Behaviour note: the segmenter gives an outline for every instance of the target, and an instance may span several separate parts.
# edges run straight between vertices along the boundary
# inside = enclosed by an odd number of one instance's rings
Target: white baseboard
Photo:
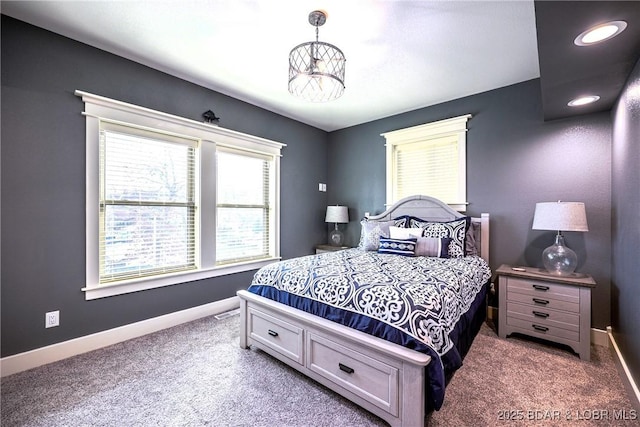
[[[598,345],[604,347],[610,347],[610,343],[607,331],[595,328],[591,328],[590,339],[591,337],[591,344]]]
[[[612,326],[607,326],[607,334],[609,338],[616,363],[617,366],[631,402],[637,411],[640,411],[640,391],[637,384],[635,382],[621,352],[620,351],[612,332]]]
[[[0,359],[0,375],[3,377],[70,357],[101,348],[161,330],[205,317],[218,314],[239,307],[239,298],[235,296],[230,298],[141,321],[104,331],[55,344]]]

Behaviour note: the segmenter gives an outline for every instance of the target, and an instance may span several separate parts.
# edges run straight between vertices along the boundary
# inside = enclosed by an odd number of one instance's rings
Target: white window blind
[[[394,159],[396,174],[394,194],[397,200],[413,195],[420,194],[429,195],[444,201],[453,202],[458,201],[457,186],[459,181],[458,158],[459,158],[457,137],[446,137],[432,140],[401,145],[396,146],[394,150]]]
[[[274,245],[273,208],[274,185],[273,170],[273,156],[222,147],[217,148],[217,186],[216,265],[234,263],[272,257]]]
[[[86,286],[82,288],[88,300],[173,285],[178,285],[257,269],[279,259],[280,160],[282,143],[76,90],[84,102],[86,122]],[[221,162],[216,161],[220,152]]]
[[[387,156],[387,204],[390,205],[406,197],[414,195],[425,195],[437,198],[461,211],[466,210],[466,125],[469,115],[459,117],[381,134],[386,138]]]
[[[196,268],[196,233],[195,229],[197,208],[195,180],[197,140],[146,130],[132,126],[100,121],[100,164],[99,277],[100,283],[105,283],[192,269]]]

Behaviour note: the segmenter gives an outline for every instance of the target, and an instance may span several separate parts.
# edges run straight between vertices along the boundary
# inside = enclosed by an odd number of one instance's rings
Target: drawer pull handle
[[[536,290],[543,291],[547,291],[550,289],[548,288],[550,287],[541,285],[533,284],[532,283],[532,287]]]
[[[546,318],[550,317],[549,316],[549,314],[547,313],[536,311],[532,311],[533,315],[537,317]]]
[[[537,304],[545,305],[549,304],[549,301],[547,300],[540,299],[536,298],[532,298],[533,302]]]
[[[341,370],[349,374],[350,374],[354,373],[354,369],[341,363],[339,363],[339,366],[340,370]]]
[[[269,329],[268,332],[269,335],[275,337],[277,337],[279,334],[278,333],[274,331]]]
[[[533,324],[532,323],[532,327],[537,331],[542,332],[546,332],[550,329],[546,327]]]

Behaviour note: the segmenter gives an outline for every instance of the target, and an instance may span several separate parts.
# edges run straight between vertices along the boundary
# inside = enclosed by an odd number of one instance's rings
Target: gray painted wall
[[[531,231],[535,202],[560,200],[585,202],[590,231],[586,233],[566,233],[566,242],[579,256],[578,270],[593,275],[597,283],[592,299],[592,325],[603,329],[610,324],[611,176],[611,119],[607,112],[548,122],[543,122],[540,85],[538,79],[390,117],[330,133],[329,138],[329,202],[349,205],[351,221],[345,231],[347,243],[356,246],[360,230],[359,221],[365,212],[380,213],[385,207],[385,146],[381,133],[465,114],[472,113],[467,138],[467,185],[468,213],[475,216],[488,211],[491,215],[491,265],[493,270],[503,263],[543,267],[540,260],[543,249],[552,244],[555,232]]]
[[[85,119],[80,114],[85,105],[73,93],[77,89],[200,121],[202,112],[211,109],[219,116],[223,127],[286,143],[281,164],[282,254],[285,258],[313,253],[314,244],[326,241],[324,217],[328,196],[317,191],[317,182],[327,182],[327,136],[325,132],[108,53],[26,24],[2,15],[2,65],[1,230],[2,234],[1,345],[3,357],[149,318],[226,298],[250,284],[253,272],[238,274],[85,302],[83,291],[85,271]],[[60,309],[60,327],[44,329],[44,312]]]
[[[617,215],[611,218],[611,117],[607,112],[545,123],[542,119],[539,80],[534,80],[330,133],[326,133],[240,101],[15,20],[2,15],[2,198],[2,290],[2,357],[228,297],[249,284],[252,272],[87,302],[80,289],[84,284],[84,119],[79,115],[84,105],[72,92],[78,89],[198,120],[202,112],[212,108],[221,118],[221,126],[286,143],[282,165],[282,255],[286,258],[311,253],[314,244],[327,241],[324,213],[327,202],[349,205],[351,222],[346,228],[347,243],[356,245],[359,234],[358,220],[365,212],[378,213],[384,209],[385,185],[384,140],[379,133],[470,113],[468,141],[468,197],[470,214],[492,213],[492,268],[504,263],[538,265],[540,254],[553,240],[553,233],[530,230],[535,202],[561,199],[586,202],[590,233],[567,233],[567,243],[580,255],[579,271],[591,273],[599,284],[593,294],[593,326],[603,328],[611,323],[611,291],[614,299],[613,321],[624,350],[633,355],[631,368],[640,371],[640,345],[633,331],[638,329],[637,294],[632,292],[638,274],[638,262],[614,262],[611,289],[611,223],[614,227],[613,252],[632,254],[639,243],[618,230],[638,226],[638,144],[638,118],[615,113],[613,205]],[[61,327],[45,330],[42,323],[45,311],[61,309]],[[317,182],[328,182],[328,194],[317,192]],[[627,98],[634,104],[617,107],[637,111],[638,99]],[[632,80],[637,87],[638,66]]]
[[[613,148],[612,193],[612,323],[613,333],[636,383],[640,384],[640,212],[640,61],[637,62],[613,110]]]

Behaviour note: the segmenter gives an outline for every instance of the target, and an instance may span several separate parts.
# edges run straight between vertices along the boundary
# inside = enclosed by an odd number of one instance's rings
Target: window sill
[[[91,300],[130,293],[139,291],[184,283],[199,280],[258,269],[273,262],[280,260],[280,258],[275,257],[273,258],[222,266],[186,272],[177,273],[160,277],[156,277],[144,278],[100,285],[92,285],[81,289],[85,292],[85,300]]]

